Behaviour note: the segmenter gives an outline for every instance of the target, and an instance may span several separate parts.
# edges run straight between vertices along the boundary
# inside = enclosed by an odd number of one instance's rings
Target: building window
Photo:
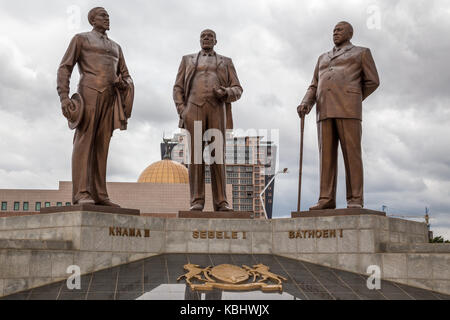
[[[60,207],[62,206],[62,202],[57,202],[57,206]]]
[[[6,211],[7,209],[7,202],[2,202],[1,205],[1,209],[2,211]]]
[[[24,202],[23,205],[23,211],[28,211],[29,209],[29,202]]]
[[[41,209],[41,202],[36,202],[35,207],[35,211],[40,211]]]
[[[14,202],[14,211],[19,211],[20,209],[20,202]]]
[[[49,202],[45,202],[45,207],[47,208],[51,206],[51,203]]]
[[[247,205],[241,205],[240,209],[242,210],[240,211],[253,211],[253,206]]]
[[[71,206],[71,202],[66,202],[65,205],[67,206]]]

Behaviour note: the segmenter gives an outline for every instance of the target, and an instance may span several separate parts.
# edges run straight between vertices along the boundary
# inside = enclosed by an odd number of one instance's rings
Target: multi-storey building
[[[254,211],[257,218],[265,218],[264,209],[260,201],[260,194],[275,173],[276,162],[277,146],[271,141],[264,141],[262,136],[235,136],[228,134],[226,141],[226,152],[225,157],[226,161],[227,183],[232,185],[233,195],[233,209],[237,211]],[[188,165],[189,159],[187,144],[186,135],[182,133],[177,133],[172,139],[167,139],[161,145],[161,156],[163,159],[167,152],[167,148],[170,148],[169,152],[172,160],[183,164]],[[274,183],[273,181],[262,196],[267,214],[268,218],[272,217],[274,193]],[[206,166],[205,181],[207,184],[211,182],[209,167]],[[208,161],[207,156],[209,153],[205,152],[205,161]]]

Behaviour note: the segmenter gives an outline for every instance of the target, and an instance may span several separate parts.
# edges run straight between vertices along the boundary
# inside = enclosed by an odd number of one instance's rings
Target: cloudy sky
[[[172,98],[172,89],[181,56],[199,50],[199,32],[207,27],[217,31],[219,53],[232,57],[244,90],[243,98],[233,106],[235,126],[241,129],[278,130],[279,166],[289,168],[291,173],[277,177],[275,200],[275,217],[286,216],[296,208],[299,143],[299,121],[295,111],[311,80],[317,57],[332,48],[332,30],[336,22],[347,19],[355,28],[354,44],[371,48],[381,78],[381,87],[364,102],[363,151],[365,171],[365,200],[367,208],[379,210],[386,204],[389,214],[408,216],[423,216],[426,206],[430,208],[434,233],[450,238],[450,72],[449,55],[450,3],[446,0],[380,0],[364,1],[348,0],[330,1],[266,0],[182,1],[178,0],[128,1],[55,1],[0,0],[0,188],[57,188],[58,181],[71,179],[70,172],[71,144],[73,135],[61,113],[56,90],[56,70],[72,36],[77,33],[91,30],[86,18],[88,10],[95,6],[105,6],[110,13],[112,26],[109,36],[121,45],[136,88],[135,108],[128,131],[115,133],[110,150],[108,180],[134,182],[147,165],[160,159],[159,146],[164,131],[167,137],[177,131],[177,117]],[[306,209],[318,200],[318,153],[315,114],[306,120],[303,195],[302,208]],[[338,192],[338,207],[345,207],[345,178],[341,159]],[[75,88],[79,76],[74,71],[71,88]]]

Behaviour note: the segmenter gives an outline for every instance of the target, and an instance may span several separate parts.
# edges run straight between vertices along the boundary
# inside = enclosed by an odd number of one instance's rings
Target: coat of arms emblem
[[[269,267],[262,264],[258,264],[251,267],[244,265],[241,267],[228,264],[223,264],[213,267],[210,266],[203,268],[195,264],[187,264],[183,267],[188,272],[177,279],[178,282],[184,277],[186,282],[193,291],[209,291],[216,289],[239,291],[254,290],[260,289],[264,292],[271,292],[276,291],[283,292],[282,282],[288,279],[269,271]]]

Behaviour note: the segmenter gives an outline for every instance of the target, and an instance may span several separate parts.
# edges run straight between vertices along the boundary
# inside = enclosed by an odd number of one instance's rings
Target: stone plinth
[[[322,216],[267,220],[214,218],[206,213],[200,217],[168,218],[149,217],[87,211],[71,212],[0,218],[0,296],[67,278],[66,270],[69,265],[79,265],[83,274],[164,253],[196,253],[275,254],[366,275],[367,267],[373,265],[379,266],[382,278],[448,294],[450,293],[450,244],[428,245],[428,231],[425,223],[392,218],[377,214]],[[224,212],[220,214],[236,214],[232,212]]]
[[[126,215],[131,215],[140,216],[140,210],[124,208],[111,207],[107,206],[103,206],[88,204],[79,204],[81,205],[65,206],[61,206],[42,208],[40,211],[41,214],[59,213],[72,212],[83,212],[81,211],[89,212],[104,213]]]
[[[189,211],[188,211],[180,211],[178,214],[178,218],[188,218],[211,219],[254,219],[254,212],[233,211],[225,212],[216,211],[214,212]]]
[[[318,210],[314,210],[298,212],[292,212],[291,215],[292,218],[319,217],[345,216],[369,215],[387,216],[384,212],[366,209],[348,208],[346,209],[334,209]]]

